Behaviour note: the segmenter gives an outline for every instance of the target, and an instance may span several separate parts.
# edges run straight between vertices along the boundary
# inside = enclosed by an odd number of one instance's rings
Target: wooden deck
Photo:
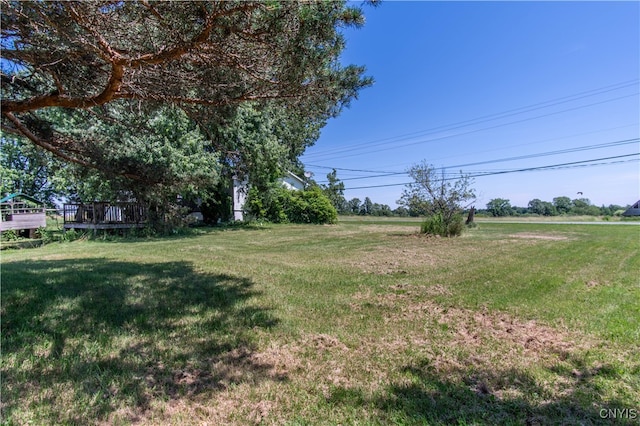
[[[81,204],[65,204],[63,207],[64,229],[117,229],[142,228],[146,226],[148,221],[148,209],[140,203],[115,203],[99,202],[101,203]]]
[[[4,203],[0,204],[0,231],[15,230],[35,230],[41,227],[46,227],[46,216],[44,207],[32,207],[25,203],[15,202],[17,203]]]

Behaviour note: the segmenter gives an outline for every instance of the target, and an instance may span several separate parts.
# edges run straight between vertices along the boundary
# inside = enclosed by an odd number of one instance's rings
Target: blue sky
[[[341,60],[346,64],[365,65],[376,84],[362,91],[358,100],[327,124],[315,146],[308,149],[301,159],[318,183],[326,182],[325,176],[334,166],[346,186],[346,199],[371,197],[372,201],[395,206],[409,177],[403,171],[423,160],[450,173],[483,174],[565,164],[560,168],[477,176],[473,184],[478,196],[477,207],[484,207],[492,198],[508,198],[512,205],[524,206],[535,197],[550,202],[555,196],[588,197],[595,205],[630,204],[640,198],[640,123],[640,2],[386,2],[376,7],[363,7],[367,22],[363,28],[345,30],[347,47]]]

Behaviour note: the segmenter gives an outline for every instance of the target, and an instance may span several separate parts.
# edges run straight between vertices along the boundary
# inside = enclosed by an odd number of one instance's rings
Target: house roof
[[[625,216],[640,216],[640,200],[638,200],[638,201],[625,211],[622,215]]]
[[[0,198],[0,203],[4,203],[8,202],[13,199],[19,197],[23,198],[40,205],[45,204],[40,201],[28,195],[21,193],[14,193],[8,195],[1,199]]]
[[[293,173],[289,171],[287,171],[287,175],[297,180],[301,183],[304,184],[305,182],[304,180]]]

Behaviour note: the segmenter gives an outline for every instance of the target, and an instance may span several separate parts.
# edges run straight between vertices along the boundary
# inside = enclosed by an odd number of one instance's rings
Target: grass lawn
[[[160,239],[56,243],[33,249],[1,252],[2,373],[2,424],[324,424],[639,424],[640,409],[640,226],[484,223],[455,239],[429,238],[415,234],[420,223],[398,220],[360,221],[354,218],[333,226],[274,225],[252,228],[199,230],[195,236]]]

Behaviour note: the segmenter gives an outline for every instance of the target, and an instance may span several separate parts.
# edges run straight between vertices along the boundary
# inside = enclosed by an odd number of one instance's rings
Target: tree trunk
[[[466,225],[468,225],[474,222],[475,211],[475,207],[473,206],[472,206],[469,211],[469,213],[466,221]]]

